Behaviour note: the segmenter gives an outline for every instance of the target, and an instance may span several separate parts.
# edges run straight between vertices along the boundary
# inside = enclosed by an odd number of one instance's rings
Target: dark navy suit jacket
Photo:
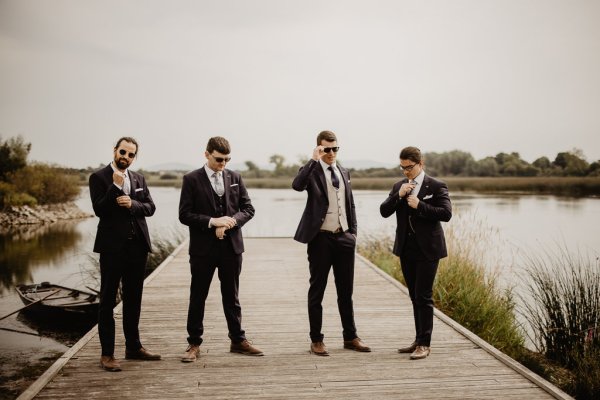
[[[440,221],[448,222],[453,214],[447,186],[445,183],[425,175],[422,186],[417,196],[420,201],[411,219],[415,232],[417,242],[424,255],[431,261],[447,257],[447,251],[444,233]],[[408,182],[408,178],[395,183],[388,197],[380,206],[380,212],[384,219],[395,213],[397,221],[397,226],[393,254],[401,256],[408,228],[408,218],[409,206],[406,199],[398,196],[401,185]]]
[[[295,240],[302,243],[308,243],[317,235],[324,221],[329,205],[327,184],[324,172],[319,161],[311,159],[300,169],[292,184],[293,189],[297,191],[302,191],[306,190],[308,195],[305,209],[294,237]],[[337,166],[342,176],[345,187],[345,205],[349,230],[351,234],[357,235],[357,225],[355,209],[349,173],[346,169],[337,164]]]
[[[214,227],[209,228],[209,220],[217,215],[214,193],[204,167],[188,173],[184,176],[179,205],[179,221],[189,227],[190,236],[189,255],[206,255],[217,241]],[[239,254],[244,253],[244,247],[242,233],[240,228],[254,216],[255,210],[252,205],[245,186],[239,173],[226,169],[223,172],[225,210],[224,215],[232,217],[237,220],[237,225],[225,232],[232,244],[234,253]]]
[[[145,217],[153,215],[156,208],[145,181],[143,175],[130,170],[128,172],[131,185],[130,197],[132,202],[131,208],[120,207],[115,199],[125,193],[113,184],[113,170],[110,164],[90,175],[89,180],[90,194],[95,215],[100,217],[93,252],[117,252],[124,247],[131,232],[133,220],[137,233],[143,235],[143,242],[147,251],[151,252],[151,242]]]

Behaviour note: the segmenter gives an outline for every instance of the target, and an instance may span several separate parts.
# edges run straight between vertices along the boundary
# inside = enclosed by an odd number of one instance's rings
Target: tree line
[[[559,176],[596,177],[600,176],[600,160],[589,163],[580,149],[574,149],[569,151],[559,152],[553,160],[543,156],[530,163],[522,159],[518,152],[503,153],[477,160],[468,152],[457,150],[439,153],[435,152],[424,153],[424,157],[427,173],[434,176],[447,177],[459,176],[470,177],[522,177]],[[273,165],[273,170],[262,169],[252,161],[245,161],[246,170],[241,172],[244,177],[251,178],[294,177],[299,168],[307,162],[307,158],[299,159],[299,163],[287,164],[283,155],[275,154],[270,157],[269,163]],[[377,168],[357,169],[349,168],[354,177],[398,177],[401,173],[399,166],[391,168]],[[339,163],[343,165],[343,159]]]
[[[28,163],[27,159],[31,148],[31,143],[27,143],[19,136],[5,140],[0,137],[0,210],[5,210],[12,206],[56,204],[74,200],[79,194],[78,178],[70,173],[68,169],[43,163]]]

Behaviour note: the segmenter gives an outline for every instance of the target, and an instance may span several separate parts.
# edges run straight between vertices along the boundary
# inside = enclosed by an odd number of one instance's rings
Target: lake
[[[486,243],[486,258],[490,264],[490,269],[498,270],[501,284],[521,289],[523,257],[532,252],[540,252],[560,246],[586,254],[600,255],[600,198],[571,198],[531,195],[490,195],[451,193],[454,210],[453,219],[444,227],[464,231],[475,229],[491,231],[491,244]],[[59,222],[48,226],[20,227],[8,234],[0,234],[0,315],[6,314],[22,305],[14,290],[14,284],[47,281],[84,289],[86,285],[98,288],[98,282],[94,280],[93,244],[97,222],[97,217],[83,220]],[[306,194],[284,189],[250,189],[249,193],[256,209],[256,215],[243,229],[246,237],[292,237],[295,231],[306,201]],[[40,356],[52,352],[62,352],[79,336],[64,334],[44,335],[44,329],[21,315],[14,315],[0,322],[3,328],[42,334],[42,338],[0,329],[0,352],[5,358],[18,357],[24,354]],[[395,218],[383,219],[379,213],[379,205],[388,196],[386,191],[357,191],[355,197],[359,234],[359,241],[371,236],[377,237],[392,236],[395,229]],[[148,220],[151,235],[155,237],[177,231],[187,232],[178,220],[179,189],[168,187],[153,187],[151,192],[157,207],[156,214]],[[77,203],[82,210],[93,212],[86,187]]]

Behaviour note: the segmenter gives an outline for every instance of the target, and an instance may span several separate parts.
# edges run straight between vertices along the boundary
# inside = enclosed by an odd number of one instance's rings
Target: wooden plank
[[[19,398],[70,399],[89,397],[132,399],[177,399],[195,397],[214,399],[276,399],[317,397],[326,399],[449,398],[478,398],[529,399],[570,398],[551,385],[538,382],[485,348],[481,341],[457,328],[454,322],[436,311],[431,356],[424,360],[410,361],[408,355],[396,353],[397,347],[410,343],[414,337],[412,307],[404,289],[359,255],[356,262],[354,304],[358,333],[374,350],[370,353],[360,353],[344,349],[332,275],[325,297],[323,329],[331,357],[318,357],[309,353],[308,318],[306,308],[306,296],[308,289],[308,269],[305,246],[287,238],[247,239],[240,285],[240,300],[243,312],[243,324],[248,338],[265,351],[265,357],[249,357],[231,353],[220,298],[219,283],[216,274],[206,304],[205,333],[200,360],[191,364],[182,364],[179,359],[186,347],[186,323],[190,278],[187,252],[180,247],[145,283],[140,329],[144,345],[162,354],[163,360],[155,362],[122,360],[123,371],[115,374],[102,371],[99,366],[100,344],[94,329],[72,348]],[[118,328],[116,345],[117,353],[124,353],[124,340]],[[118,308],[117,327],[121,326],[121,316]]]

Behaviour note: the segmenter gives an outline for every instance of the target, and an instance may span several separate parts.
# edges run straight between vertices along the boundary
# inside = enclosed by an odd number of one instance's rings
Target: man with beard
[[[162,356],[152,353],[141,345],[138,326],[139,322],[145,268],[148,254],[152,249],[145,217],[154,215],[155,207],[144,178],[141,174],[128,170],[138,153],[138,145],[135,139],[128,137],[123,137],[118,140],[114,150],[114,160],[107,166],[93,173],[89,179],[89,188],[94,212],[100,219],[93,251],[100,254],[101,287],[98,320],[98,328],[101,345],[101,367],[108,371],[115,372],[121,370],[120,363],[114,358],[115,322],[113,314],[119,284],[122,280],[123,327],[126,343],[125,359],[159,360]]]

